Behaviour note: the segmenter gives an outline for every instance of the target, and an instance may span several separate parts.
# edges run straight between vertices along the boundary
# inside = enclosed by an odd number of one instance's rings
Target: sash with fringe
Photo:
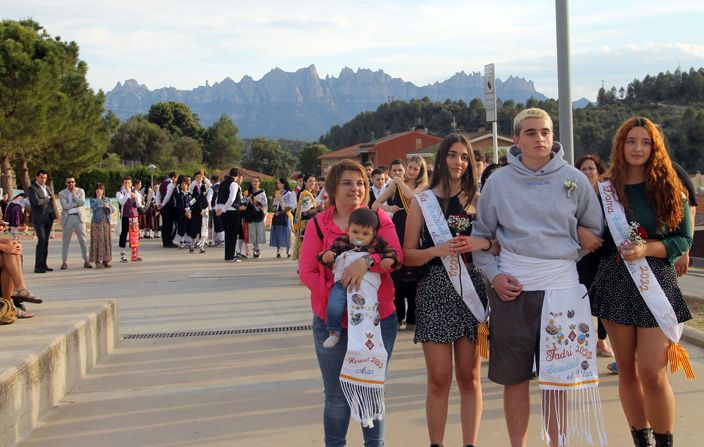
[[[695,375],[691,367],[686,350],[678,343],[683,332],[684,324],[679,322],[671,305],[645,258],[634,261],[624,261],[629,273],[641,294],[647,306],[653,315],[665,336],[670,342],[667,352],[668,359],[672,373],[677,372],[681,365],[687,378],[694,379]],[[630,228],[624,209],[611,185],[610,180],[599,181],[599,189],[608,226],[615,243],[618,247],[629,240]]]
[[[516,277],[523,286],[523,291],[544,291],[539,340],[539,381],[542,403],[542,436],[548,443],[551,420],[555,421],[558,431],[558,446],[564,446],[573,439],[580,438],[590,445],[594,443],[592,428],[596,428],[599,445],[606,445],[606,433],[598,387],[599,382],[596,357],[596,336],[589,302],[586,298],[586,287],[580,283],[574,260],[548,260],[522,256],[502,249],[499,258],[500,271]]]
[[[453,287],[479,323],[478,328],[477,344],[480,355],[488,359],[488,342],[489,328],[487,322],[489,311],[482,303],[475,289],[464,263],[460,261],[459,256],[448,255],[441,258],[443,264]],[[453,237],[436,196],[432,191],[428,190],[416,194],[426,225],[435,245],[438,246],[453,238]]]
[[[374,427],[373,420],[383,420],[385,411],[384,400],[384,387],[388,355],[383,343],[378,310],[378,289],[381,282],[379,273],[367,272],[362,279],[359,290],[347,292],[348,328],[348,345],[340,375],[341,388],[350,407],[352,417],[364,427]],[[368,253],[351,251],[344,253],[348,265]]]

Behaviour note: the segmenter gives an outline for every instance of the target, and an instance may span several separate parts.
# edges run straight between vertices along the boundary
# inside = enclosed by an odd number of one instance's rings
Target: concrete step
[[[114,300],[104,301],[52,302],[31,306],[35,318],[18,320],[15,324],[0,327],[2,346],[0,352],[0,446],[11,446],[29,433],[52,407],[56,405],[97,363],[114,349],[118,339],[117,324],[117,306]]]

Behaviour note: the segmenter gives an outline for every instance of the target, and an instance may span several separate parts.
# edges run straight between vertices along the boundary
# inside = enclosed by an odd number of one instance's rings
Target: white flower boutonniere
[[[572,192],[577,190],[577,183],[573,180],[571,179],[567,179],[563,184],[563,186],[566,192],[567,198],[570,198]]]

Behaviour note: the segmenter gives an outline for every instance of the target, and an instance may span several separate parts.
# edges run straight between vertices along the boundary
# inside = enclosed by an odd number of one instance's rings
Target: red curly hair
[[[624,122],[617,131],[613,142],[611,158],[612,164],[609,177],[616,193],[628,215],[632,215],[625,193],[625,183],[628,172],[628,167],[624,154],[624,146],[628,133],[635,127],[642,127],[649,133],[651,140],[651,154],[645,166],[645,174],[646,192],[648,201],[655,210],[658,226],[673,230],[679,227],[684,215],[683,199],[687,197],[687,193],[673,168],[672,163],[667,151],[662,133],[654,123],[645,117],[633,117]]]

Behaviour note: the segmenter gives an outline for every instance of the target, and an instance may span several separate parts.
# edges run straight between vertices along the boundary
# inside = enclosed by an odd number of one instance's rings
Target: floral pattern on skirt
[[[89,262],[94,263],[110,262],[112,260],[111,237],[111,230],[110,221],[104,220],[101,222],[91,222],[91,234],[90,247]]]

